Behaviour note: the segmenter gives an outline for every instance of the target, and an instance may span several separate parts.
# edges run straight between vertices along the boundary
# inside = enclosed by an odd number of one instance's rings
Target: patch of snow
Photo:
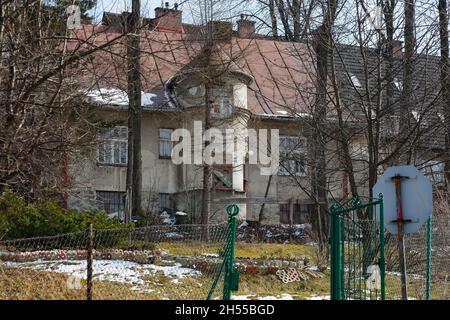
[[[326,296],[319,296],[313,295],[309,297],[308,296],[307,300],[329,300],[332,298],[328,295]]]
[[[146,282],[143,277],[159,273],[178,281],[187,276],[199,276],[202,272],[189,268],[181,267],[181,264],[177,263],[172,266],[160,266],[152,264],[140,264],[135,262],[120,260],[93,260],[93,276],[94,280],[116,282],[126,284],[133,285],[132,290],[140,291],[153,292],[147,290],[153,290],[146,287]],[[86,260],[72,260],[44,261],[38,260],[33,262],[6,262],[5,265],[10,267],[30,269],[68,274],[82,279],[86,279],[86,272],[87,264]]]
[[[187,216],[187,213],[186,213],[182,211],[178,211],[174,214],[180,216]]]
[[[305,268],[308,270],[315,271],[319,271],[319,270],[318,266],[309,266]]]
[[[114,88],[99,88],[86,92],[86,96],[92,99],[93,102],[104,105],[117,105],[126,106],[129,104],[128,95],[126,91],[120,89]],[[152,98],[156,97],[156,94],[150,93],[141,92],[141,106],[153,106],[154,104]]]
[[[160,214],[161,218],[170,218],[170,215],[165,211],[164,211]]]
[[[280,295],[282,296],[264,296],[260,297],[255,295],[233,295],[231,299],[234,300],[294,300],[293,295],[292,295],[284,293]]]
[[[122,90],[114,88],[98,88],[100,89],[90,90],[85,94],[95,102],[100,104],[119,105],[128,105],[128,96],[126,92]]]
[[[166,233],[166,237],[173,238],[183,238],[183,235],[180,234],[175,232],[168,232],[170,233]]]
[[[144,106],[152,106],[154,105],[154,101],[153,103],[152,98],[156,97],[156,94],[152,93],[146,93],[142,92],[141,95],[141,105]]]
[[[231,300],[252,300],[249,297],[252,295],[232,295]]]
[[[258,300],[294,300],[292,295],[288,294],[283,294],[280,296],[276,296],[278,297],[272,296],[258,297]]]

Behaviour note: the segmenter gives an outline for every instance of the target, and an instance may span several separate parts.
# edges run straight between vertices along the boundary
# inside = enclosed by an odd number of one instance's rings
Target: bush
[[[0,198],[0,240],[13,239],[56,235],[65,233],[84,231],[91,222],[95,230],[110,229],[126,229],[133,228],[133,224],[122,224],[118,218],[109,219],[105,212],[97,210],[80,212],[63,208],[56,202],[51,200],[43,200],[32,203],[26,203],[23,198],[7,190]]]

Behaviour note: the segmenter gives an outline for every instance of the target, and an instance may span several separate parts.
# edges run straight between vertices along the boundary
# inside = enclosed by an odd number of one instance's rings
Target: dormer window
[[[232,89],[229,87],[213,87],[213,94],[214,100],[212,108],[212,115],[218,117],[230,117],[233,112],[233,101],[232,97],[233,97]]]
[[[203,97],[205,93],[205,87],[203,84],[199,84],[199,85],[189,87],[188,89],[187,87],[187,95],[192,98],[196,98]]]

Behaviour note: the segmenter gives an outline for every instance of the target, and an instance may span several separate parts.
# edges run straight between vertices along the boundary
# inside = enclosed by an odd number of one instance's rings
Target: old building
[[[225,204],[239,203],[241,217],[248,220],[258,220],[264,202],[264,223],[301,223],[309,221],[312,205],[309,169],[316,161],[308,156],[311,141],[315,91],[315,63],[310,44],[301,42],[286,42],[256,35],[255,23],[243,17],[237,22],[237,31],[230,22],[212,22],[214,42],[205,62],[205,27],[183,24],[181,10],[157,7],[154,19],[143,19],[144,28],[141,32],[141,76],[143,88],[142,99],[142,176],[143,208],[154,213],[161,210],[187,212],[189,222],[197,222],[200,210],[202,183],[202,163],[175,163],[171,157],[174,142],[170,139],[175,129],[186,129],[192,136],[191,155],[200,146],[193,136],[205,117],[205,82],[214,78],[210,87],[213,107],[211,117],[213,127],[223,132],[227,129],[278,129],[280,138],[280,167],[274,175],[261,175],[261,165],[249,163],[249,139],[244,135],[234,137],[234,151],[224,149],[224,158],[230,157],[231,162],[213,165],[212,220],[223,220]],[[97,106],[97,115],[111,124],[105,129],[99,130],[97,147],[85,155],[71,161],[71,194],[68,201],[70,207],[79,208],[98,206],[109,213],[124,212],[127,157],[127,111],[125,46],[121,38],[127,14],[105,13],[101,26],[86,25],[77,33],[81,37],[89,37],[96,45],[117,37],[118,42],[106,50],[101,50],[81,64],[87,88],[86,98]],[[335,156],[336,141],[328,140],[329,189],[330,199],[344,199],[348,193],[348,183]],[[360,61],[351,61],[351,69],[339,70],[340,85],[349,88],[343,98],[344,104],[355,105],[355,90],[361,90],[364,79]],[[366,138],[355,130],[351,143],[356,163],[365,161]],[[358,175],[362,193],[367,194],[365,174],[363,168]],[[358,114],[356,108],[349,121],[357,122]],[[334,121],[334,113],[330,111],[330,122]],[[435,174],[441,167],[431,166]],[[354,52],[345,56],[351,58]]]

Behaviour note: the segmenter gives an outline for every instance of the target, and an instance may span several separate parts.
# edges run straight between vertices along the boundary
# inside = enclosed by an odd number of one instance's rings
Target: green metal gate
[[[385,300],[385,271],[383,202],[382,195],[377,199],[369,199],[364,203],[361,197],[356,196],[347,202],[342,204],[336,203],[331,206],[330,245],[331,261],[331,300]]]
[[[227,206],[228,223],[227,228],[227,240],[221,253],[222,261],[219,268],[207,297],[207,300],[211,300],[218,287],[219,282],[223,281],[222,300],[231,300],[231,291],[238,291],[239,277],[239,272],[235,269],[234,264],[236,230],[237,218],[239,211],[239,207],[234,204]]]

